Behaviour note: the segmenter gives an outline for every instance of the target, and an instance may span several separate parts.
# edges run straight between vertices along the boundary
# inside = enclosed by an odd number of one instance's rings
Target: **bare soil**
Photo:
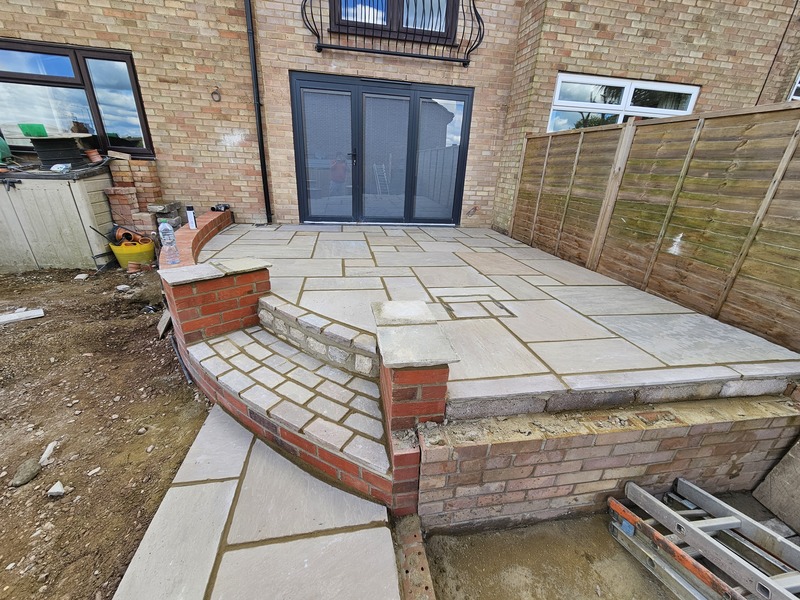
[[[0,277],[0,315],[22,307],[44,309],[45,317],[0,327],[0,557],[0,599],[39,598],[97,600],[111,598],[148,525],[206,415],[207,403],[184,379],[169,339],[157,340],[156,325],[161,313],[144,314],[148,304],[162,309],[158,275],[153,272],[129,275],[117,270],[81,282],[73,280],[78,271],[40,271]],[[28,458],[38,458],[52,440],[59,442],[51,463],[31,482],[19,488],[7,487],[18,466]],[[48,498],[47,489],[60,480],[68,492],[59,499]],[[132,289],[123,293],[114,288],[124,283]]]

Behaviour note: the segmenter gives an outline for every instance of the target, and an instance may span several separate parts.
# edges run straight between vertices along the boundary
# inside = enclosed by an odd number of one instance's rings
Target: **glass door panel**
[[[403,220],[405,213],[409,118],[410,108],[410,97],[381,95],[366,93],[363,96],[363,133],[364,157],[361,162],[363,170],[363,218],[371,220]]]
[[[413,212],[413,219],[432,220],[445,220],[453,218],[455,194],[463,129],[464,101],[430,98],[421,98],[419,106],[416,178]]]
[[[351,93],[347,91],[310,89],[304,87],[301,98],[303,141],[303,167],[305,171],[307,198],[307,217],[312,220],[316,219],[333,218],[341,220],[354,220],[353,201],[353,145],[351,121]]]

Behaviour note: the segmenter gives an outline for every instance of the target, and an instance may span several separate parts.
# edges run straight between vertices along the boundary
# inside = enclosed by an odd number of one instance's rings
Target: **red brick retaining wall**
[[[229,211],[215,212],[211,211],[196,217],[197,229],[191,229],[187,226],[182,227],[176,231],[176,240],[178,245],[181,261],[179,266],[184,266],[192,264],[196,264],[198,255],[202,248],[207,242],[221,231],[234,223],[233,213]]]
[[[574,513],[602,511],[608,496],[622,497],[624,482],[631,480],[654,492],[665,491],[677,476],[689,479],[713,493],[753,489],[792,444],[800,431],[800,410],[786,398],[680,402],[651,413],[620,410],[613,415],[587,412],[575,417],[540,415],[534,420],[514,417],[502,423],[506,436],[494,431],[491,439],[465,424],[431,429],[421,434],[421,458],[419,514],[427,529],[510,525],[559,517]]]

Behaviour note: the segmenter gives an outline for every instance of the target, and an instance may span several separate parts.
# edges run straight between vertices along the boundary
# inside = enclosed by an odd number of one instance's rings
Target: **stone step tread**
[[[236,395],[251,409],[319,445],[384,476],[389,470],[379,388],[376,381],[341,370],[308,355],[274,336],[260,325],[233,332],[189,346],[188,351],[207,373]]]

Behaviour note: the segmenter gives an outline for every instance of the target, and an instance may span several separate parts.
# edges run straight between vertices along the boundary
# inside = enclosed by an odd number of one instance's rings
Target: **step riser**
[[[293,316],[267,306],[262,302],[258,313],[261,324],[274,335],[310,355],[337,368],[361,377],[377,378],[379,374],[379,363],[375,347],[375,337],[361,332],[351,340],[335,334],[335,329],[344,327],[335,325],[333,333],[325,329],[306,325]]]

